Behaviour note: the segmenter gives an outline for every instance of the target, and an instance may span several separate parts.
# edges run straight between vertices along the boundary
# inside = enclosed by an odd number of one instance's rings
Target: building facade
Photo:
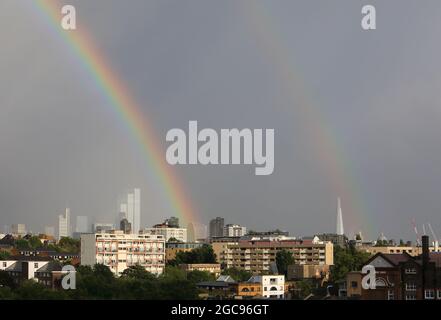
[[[441,253],[437,252],[430,252],[429,245],[429,241],[427,236],[422,236],[422,254],[417,256],[412,256],[408,252],[394,253],[378,253],[368,260],[364,265],[370,265],[375,267],[376,275],[376,289],[363,289],[361,283],[363,276],[360,272],[352,272],[347,275],[345,295],[349,298],[367,300],[441,300]]]
[[[58,232],[58,239],[60,239],[64,237],[71,237],[71,224],[70,209],[66,208],[64,214],[58,216],[58,223],[59,221],[58,227],[59,225]]]
[[[246,235],[246,227],[245,227],[238,225],[232,224],[228,224],[224,226],[223,231],[223,236],[228,237],[241,237]]]
[[[187,229],[185,228],[172,228],[165,225],[156,225],[156,226],[142,230],[141,234],[162,235],[166,241],[173,239],[177,240],[181,242],[187,242]]]
[[[223,236],[224,224],[224,218],[219,217],[215,217],[217,218],[211,220],[209,224],[209,236],[210,238],[215,237],[219,237]]]
[[[116,276],[120,276],[124,270],[131,266],[140,265],[147,271],[157,275],[162,274],[165,266],[165,240],[162,235],[140,234],[125,234],[121,231],[115,231],[111,233],[103,233],[85,234],[81,235],[81,265],[105,264]]]
[[[233,267],[249,271],[254,274],[262,274],[269,273],[271,269],[271,265],[275,264],[277,252],[282,250],[286,250],[292,253],[296,264],[303,265],[317,265],[328,266],[333,265],[333,244],[329,242],[313,242],[298,240],[254,239],[252,240],[239,240],[238,243],[231,244],[227,243],[220,245],[220,248],[216,248],[219,254],[218,260],[224,267],[229,268]]]

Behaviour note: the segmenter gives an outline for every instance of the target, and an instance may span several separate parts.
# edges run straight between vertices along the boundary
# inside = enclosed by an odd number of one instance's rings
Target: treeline
[[[198,299],[198,290],[195,284],[202,281],[209,281],[214,280],[214,276],[209,273],[200,271],[194,271],[187,273],[178,267],[171,266],[167,266],[164,273],[158,277],[148,272],[140,266],[133,266],[124,271],[121,277],[115,277],[108,267],[98,264],[92,267],[88,266],[81,266],[77,268],[76,277],[76,290],[65,290],[61,289],[57,290],[50,289],[33,280],[26,280],[17,287],[8,273],[0,270],[0,299],[16,299],[20,300],[37,299],[49,300],[56,299],[92,300],[97,299],[113,299],[117,300],[132,299],[154,299],[158,300],[162,299],[166,300],[177,299]]]

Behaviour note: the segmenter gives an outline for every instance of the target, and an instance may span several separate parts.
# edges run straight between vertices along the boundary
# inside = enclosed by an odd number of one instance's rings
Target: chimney
[[[425,235],[424,235],[422,237],[422,256],[423,268],[425,268],[428,264],[430,259],[429,254],[429,236]]]

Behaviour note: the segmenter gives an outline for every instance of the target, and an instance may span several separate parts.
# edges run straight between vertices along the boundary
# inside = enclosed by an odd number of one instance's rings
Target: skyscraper
[[[215,237],[222,237],[223,235],[224,222],[224,218],[219,217],[215,217],[217,218],[211,220],[209,224],[209,226],[210,238]]]
[[[339,235],[344,235],[344,230],[342,213],[341,204],[341,200],[342,199],[338,198],[337,213],[337,217],[336,234]]]
[[[63,237],[70,237],[71,235],[70,215],[70,209],[66,207],[64,215],[59,215],[58,219],[59,221],[58,239],[59,238],[60,239]]]
[[[121,218],[121,213],[125,213],[125,216],[129,223],[131,224],[133,233],[139,233],[141,226],[141,220],[140,222],[141,214],[141,208],[140,189],[136,187],[133,192],[129,192],[127,196],[127,203],[120,203],[120,216]]]

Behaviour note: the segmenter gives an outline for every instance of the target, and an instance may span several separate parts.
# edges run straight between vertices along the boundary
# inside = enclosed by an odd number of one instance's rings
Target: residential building
[[[124,270],[131,266],[140,265],[153,274],[161,274],[165,266],[165,240],[162,235],[142,234],[124,234],[121,230],[116,230],[110,233],[103,233],[85,234],[81,235],[81,265],[93,265],[97,263],[107,265],[115,275],[120,276]]]
[[[169,227],[167,224],[163,223],[164,224],[159,224],[154,226],[151,228],[146,228],[140,232],[143,234],[161,235],[168,241],[172,238],[174,243],[176,241],[175,240],[183,242],[187,242],[187,229],[185,228],[177,228]]]
[[[259,276],[254,276],[249,279],[248,283],[258,284],[260,287],[261,296],[265,298],[280,299],[284,299],[286,290],[285,287],[285,275],[257,275]],[[242,290],[245,290],[245,286]]]
[[[58,239],[60,239],[64,237],[71,237],[71,226],[70,213],[70,209],[66,208],[64,214],[58,216],[59,227],[58,230]]]
[[[402,246],[398,245],[394,246],[377,246],[370,244],[364,244],[361,246],[357,247],[358,250],[369,253],[372,255],[379,253],[388,254],[403,253],[407,253],[412,256],[417,256],[422,254],[422,246]],[[438,248],[434,246],[429,246],[429,252],[439,252]]]
[[[0,260],[0,270],[5,271],[11,276],[15,284],[20,284],[22,281],[35,278],[35,273],[41,268],[47,264],[52,260],[48,257],[36,257],[18,256],[14,256],[4,260]]]
[[[223,236],[230,237],[241,237],[246,235],[246,228],[236,224],[228,224],[224,226],[223,231]]]
[[[429,300],[441,299],[441,252],[430,252],[429,247],[429,240],[428,236],[422,236],[422,254],[414,257],[407,252],[395,253],[377,253],[366,262],[365,265],[370,265],[375,267],[376,275],[376,289],[366,289],[362,288],[361,283],[363,276],[360,272],[352,272],[347,275],[344,295],[351,299],[374,300],[420,300],[424,299]]]
[[[210,238],[214,237],[218,237],[223,236],[224,224],[224,218],[219,217],[215,217],[217,218],[211,220],[209,224],[209,234]]]
[[[269,273],[271,269],[271,265],[276,263],[276,253],[282,250],[286,250],[292,253],[297,264],[306,265],[317,265],[328,266],[333,265],[333,244],[329,242],[296,240],[290,239],[286,240],[283,237],[279,238],[255,238],[243,240],[239,240],[238,243],[222,245],[220,249],[216,245],[216,249],[219,253],[218,260],[224,267],[229,268],[233,267],[246,270],[256,274],[262,274]]]

